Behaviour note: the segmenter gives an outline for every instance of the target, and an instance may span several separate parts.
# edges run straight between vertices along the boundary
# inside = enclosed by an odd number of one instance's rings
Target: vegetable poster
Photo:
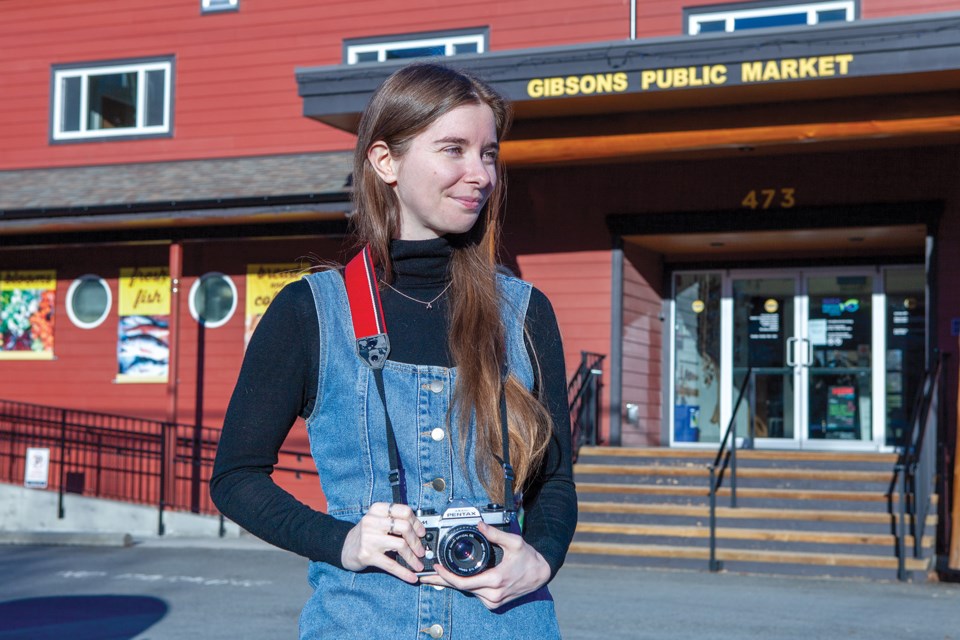
[[[52,360],[54,356],[54,321],[56,278],[56,270],[17,270],[13,271],[0,271],[0,359],[11,360]]]

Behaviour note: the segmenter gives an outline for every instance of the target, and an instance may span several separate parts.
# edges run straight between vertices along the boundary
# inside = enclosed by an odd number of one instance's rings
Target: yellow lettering
[[[727,79],[727,67],[724,65],[715,65],[710,68],[709,76],[711,84],[724,84]]]
[[[668,72],[672,72],[672,85],[676,88],[681,88],[689,86],[689,69],[681,67],[671,70],[667,70]]]
[[[653,83],[655,82],[656,78],[656,71],[652,70],[644,70],[641,74],[641,90],[648,90]]]
[[[544,80],[535,78],[528,81],[527,90],[528,96],[532,98],[539,98],[544,96]]]
[[[853,61],[854,56],[851,54],[843,54],[835,56],[836,61],[839,66],[839,71],[840,75],[848,75],[848,67],[849,63]]]
[[[628,75],[624,72],[619,72],[613,75],[613,91],[619,92],[626,91],[628,87]]]
[[[597,88],[597,76],[589,75],[581,77],[580,81],[580,93],[585,94],[591,94],[595,92]]]
[[[603,74],[596,76],[596,93],[607,93],[613,91],[613,75],[608,73],[609,74]]]
[[[831,76],[835,74],[834,69],[834,58],[831,56],[823,56],[819,58],[818,70],[820,76]]]
[[[565,95],[576,95],[579,91],[579,78],[575,76],[570,76],[565,79],[564,83],[565,91]]]
[[[800,78],[817,77],[815,64],[818,59],[811,57],[809,58],[800,59],[799,74]]]
[[[742,82],[756,82],[761,80],[763,69],[762,62],[756,61],[758,62],[745,62],[741,64]]]
[[[703,74],[697,73],[701,70],[695,67],[690,67],[690,74],[688,86],[695,87],[704,85],[705,81],[708,77],[708,71],[709,67],[703,66]]]
[[[781,79],[797,79],[798,75],[797,71],[798,67],[798,61],[795,59],[786,59],[781,62]]]
[[[546,95],[551,96],[558,96],[563,95],[564,85],[564,79],[560,77],[548,78],[549,87]]]
[[[767,61],[764,67],[764,71],[762,77],[762,81],[779,80],[780,76],[779,66],[777,61]]]

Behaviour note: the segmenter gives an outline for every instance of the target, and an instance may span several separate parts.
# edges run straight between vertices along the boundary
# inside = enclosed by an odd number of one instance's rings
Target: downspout
[[[611,259],[612,272],[611,309],[611,337],[609,411],[609,444],[613,446],[620,446],[622,442],[622,384],[623,308],[624,276],[624,256],[621,236],[615,236]]]
[[[630,40],[636,40],[636,18],[637,4],[636,0],[631,0],[630,5]]]

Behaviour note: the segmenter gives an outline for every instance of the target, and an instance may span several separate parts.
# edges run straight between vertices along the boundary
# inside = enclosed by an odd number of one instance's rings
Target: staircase
[[[737,508],[730,508],[729,468],[717,498],[717,558],[728,571],[897,579],[897,566],[895,529],[898,495],[888,496],[896,458],[894,454],[752,450],[737,450]],[[651,449],[583,447],[574,468],[579,500],[579,522],[568,561],[708,570],[710,535],[707,466],[716,452],[657,448]],[[936,511],[935,506],[922,535],[923,559],[912,557],[913,538],[908,537],[906,566],[912,580],[925,579],[933,552]]]

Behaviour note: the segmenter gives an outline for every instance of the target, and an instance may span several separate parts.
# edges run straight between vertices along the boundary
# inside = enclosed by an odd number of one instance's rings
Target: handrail
[[[22,483],[27,447],[50,448],[50,489],[58,491],[58,518],[64,518],[64,494],[76,492],[98,497],[156,506],[158,513],[158,535],[164,535],[164,512],[169,509],[208,514],[218,513],[205,490],[200,500],[195,499],[195,486],[206,485],[211,473],[219,437],[219,429],[112,414],[0,400],[0,482]],[[277,466],[275,470],[301,474],[317,474],[315,469],[297,469]],[[282,450],[283,455],[311,455],[307,452]]]
[[[720,442],[717,453],[712,463],[707,465],[709,473],[709,495],[710,515],[709,519],[710,535],[710,547],[709,570],[715,572],[722,569],[722,563],[716,560],[716,494],[722,483],[724,472],[728,465],[728,460],[731,471],[730,481],[731,485],[731,508],[736,508],[736,449],[735,422],[742,400],[753,379],[753,367],[748,367],[745,377],[740,387],[737,399],[734,405],[727,428]],[[727,451],[728,438],[730,443],[729,451]]]
[[[606,355],[581,351],[581,362],[567,385],[568,401],[571,418],[571,440],[573,461],[576,462],[581,446],[597,444],[600,407],[599,398],[602,387],[602,372],[601,365]]]
[[[922,540],[933,492],[934,476],[936,472],[936,438],[927,438],[927,432],[932,430],[935,436],[942,405],[942,381],[945,360],[948,355],[939,351],[935,356],[932,368],[927,370],[911,413],[910,425],[904,436],[902,447],[894,468],[894,477],[891,483],[891,496],[897,485],[899,489],[899,516],[896,530],[898,565],[898,579],[904,580],[908,578],[905,566],[906,555],[907,515],[910,521],[910,529],[914,542],[912,551],[914,558],[922,557]]]

